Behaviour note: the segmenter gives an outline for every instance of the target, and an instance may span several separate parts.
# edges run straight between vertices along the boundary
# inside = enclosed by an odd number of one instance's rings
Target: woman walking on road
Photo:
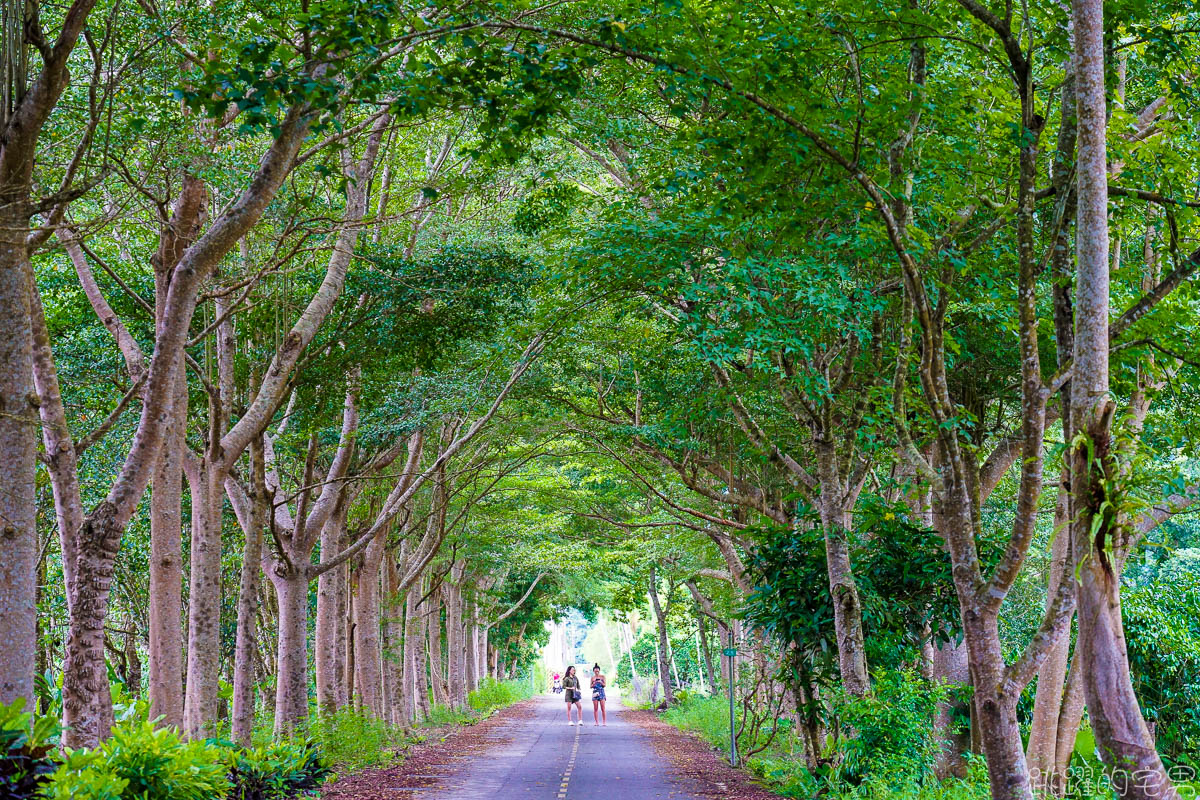
[[[568,666],[562,681],[567,708],[568,725],[577,724],[582,726],[582,712],[580,682],[576,674],[576,666]],[[572,706],[578,710],[578,724],[572,721]]]
[[[606,678],[601,672],[600,666],[597,662],[594,666],[590,684],[592,690],[593,714],[596,725],[607,726],[606,707],[606,695],[605,690]]]

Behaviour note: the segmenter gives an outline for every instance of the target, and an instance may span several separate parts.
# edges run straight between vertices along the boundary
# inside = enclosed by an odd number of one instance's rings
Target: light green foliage
[[[230,788],[225,748],[202,741],[183,742],[173,729],[158,729],[146,720],[133,720],[118,724],[109,739],[99,748],[84,754],[71,754],[54,776],[51,789],[55,797],[71,796],[77,779],[100,793],[115,791],[114,787],[123,782],[120,796],[125,800],[208,800],[224,795]]]
[[[348,774],[365,768],[385,766],[397,761],[404,746],[410,742],[404,731],[373,718],[360,709],[348,707],[315,717],[308,732],[330,769],[339,774]]]
[[[475,712],[487,714],[497,709],[503,708],[531,697],[533,692],[529,681],[514,680],[510,681],[501,681],[491,678],[486,678],[480,684],[478,689],[468,694],[468,704]]]
[[[469,724],[473,719],[472,715],[466,711],[457,710],[441,705],[434,705],[429,716],[425,721],[425,725],[432,728],[439,728]]]
[[[104,762],[102,753],[77,751],[66,755],[63,762],[53,776],[44,796],[50,800],[126,800],[129,781],[113,773]]]

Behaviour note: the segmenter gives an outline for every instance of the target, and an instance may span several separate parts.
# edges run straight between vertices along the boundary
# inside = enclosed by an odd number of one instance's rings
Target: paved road
[[[696,800],[695,796],[673,784],[665,764],[639,729],[623,720],[618,701],[609,699],[608,727],[593,727],[590,701],[585,704],[584,726],[567,725],[561,694],[537,699],[532,718],[513,719],[492,731],[491,745],[445,769],[436,785],[414,792],[415,797],[442,800],[645,800]]]

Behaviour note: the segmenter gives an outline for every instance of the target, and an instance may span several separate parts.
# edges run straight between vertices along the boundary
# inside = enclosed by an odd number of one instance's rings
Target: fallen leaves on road
[[[654,711],[627,710],[622,712],[626,720],[643,731],[653,744],[659,756],[670,764],[672,775],[683,784],[685,790],[698,797],[719,797],[728,800],[779,800],[779,795],[774,794],[755,782],[749,773],[732,767],[724,757],[696,735],[679,729],[662,721]]]
[[[323,800],[398,800],[410,796],[416,790],[435,785],[439,777],[449,772],[456,761],[478,752],[480,748],[494,744],[498,741],[490,734],[505,721],[534,716],[533,702],[527,701],[509,707],[471,725],[429,730],[425,741],[413,746],[405,752],[401,763],[387,768],[366,770],[342,778],[323,788],[321,796]]]

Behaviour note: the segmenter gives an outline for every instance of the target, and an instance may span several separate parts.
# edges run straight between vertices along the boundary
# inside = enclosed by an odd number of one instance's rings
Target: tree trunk
[[[1053,788],[1056,796],[1062,796],[1066,788],[1065,778],[1068,774],[1086,704],[1084,696],[1082,675],[1078,666],[1079,658],[1079,651],[1077,646],[1068,673],[1058,720],[1055,750],[1055,764],[1056,784]]]
[[[939,703],[934,724],[935,733],[940,743],[935,771],[939,778],[945,778],[950,776],[965,777],[967,769],[966,755],[970,750],[970,729],[957,721],[970,715],[967,702],[958,697]],[[970,687],[970,680],[967,649],[964,642],[947,642],[940,645],[935,644],[932,649],[932,672],[933,680],[956,686]]]
[[[0,485],[5,488],[0,494],[0,705],[23,697],[31,708],[33,703],[37,621],[36,606],[36,578],[39,543],[36,529],[35,462],[38,427],[35,387],[33,381],[33,343],[31,329],[30,271],[25,239],[28,229],[28,182],[18,185],[8,183],[9,176],[4,174],[0,197]]]
[[[449,705],[448,692],[445,681],[445,664],[443,655],[442,618],[443,601],[441,592],[434,592],[429,602],[433,603],[427,618],[429,649],[429,672],[433,695],[433,702],[444,707]]]
[[[79,541],[88,543],[76,554],[74,583],[69,611],[70,621],[63,671],[63,722],[67,729],[66,742],[70,748],[93,746],[108,737],[111,721],[110,694],[104,654],[104,625],[116,557],[124,527],[117,518],[117,509],[112,503],[106,502],[93,511],[80,530]]]
[[[318,578],[317,605],[315,635],[315,672],[318,710],[324,714],[331,713],[345,704],[342,659],[344,655],[344,596],[347,589],[344,567],[324,571]],[[322,529],[320,544],[321,556],[327,558],[340,551],[345,522],[345,510],[340,503]]]
[[[478,629],[475,623],[477,611],[476,604],[472,601],[465,605],[464,618],[464,647],[465,651],[464,666],[466,681],[465,685],[467,694],[478,689],[479,678],[478,673]]]
[[[405,663],[406,596],[401,596],[398,590],[400,579],[395,559],[388,558],[384,568],[384,583],[386,590],[386,612],[384,623],[383,666],[386,686],[385,703],[387,710],[386,718],[393,725],[409,725],[411,718],[411,694],[407,689],[405,681],[406,674]]]
[[[818,473],[820,484],[820,512],[824,535],[829,585],[833,606],[839,665],[843,686],[853,696],[865,696],[870,690],[870,677],[866,661],[861,604],[851,562],[848,538],[850,519],[844,508],[846,494],[838,473],[837,454],[830,434],[827,430],[817,442]]]
[[[384,719],[380,638],[380,602],[379,598],[380,570],[384,551],[385,541],[380,537],[370,543],[364,553],[363,562],[357,574],[354,602],[355,661],[357,670],[356,683],[364,708],[376,719]]]
[[[251,448],[252,474],[251,515],[245,535],[245,543],[239,580],[233,683],[233,702],[231,732],[233,740],[244,747],[250,745],[255,715],[255,684],[254,677],[257,643],[256,623],[262,559],[263,530],[269,522],[270,507],[264,477],[264,459],[262,443],[260,438]]]
[[[136,632],[134,626],[134,620],[129,621],[130,629],[125,633],[124,656],[126,670],[125,679],[126,689],[131,696],[136,697],[140,695],[142,690],[142,663],[138,653]]]
[[[486,627],[478,627],[479,634],[478,659],[478,675],[481,682],[489,677],[495,677],[494,671],[490,667],[490,656],[492,649],[489,643],[490,633],[490,629]]]
[[[440,624],[436,611],[437,606],[433,606],[434,612],[430,610],[431,602],[427,601],[415,606],[417,618],[412,664],[413,676],[412,690],[414,701],[414,718],[418,721],[428,720],[432,712],[430,692],[431,685],[430,681],[438,682],[441,678],[435,673],[431,675],[432,670],[427,655],[426,644],[429,639],[430,626]]]
[[[649,582],[649,594],[656,621],[658,637],[657,647],[658,677],[662,684],[665,702],[672,706],[675,702],[674,690],[671,683],[670,672],[671,653],[666,619],[659,597],[657,586],[657,575],[653,566],[650,571]]]
[[[346,601],[344,622],[345,632],[346,656],[343,664],[344,668],[343,679],[345,688],[347,705],[355,705],[357,700],[355,680],[356,676],[355,655],[355,613],[354,609],[355,599],[355,593],[353,589],[354,573],[349,571],[347,581]]]
[[[213,724],[216,719],[219,688],[221,585],[222,515],[225,476],[205,457],[200,465],[197,484],[192,486],[192,520],[189,585],[187,677],[185,704],[185,731],[190,738],[205,738],[214,733]]]
[[[992,797],[996,799],[1032,800],[1032,792],[1016,710],[1019,694],[1007,694],[1003,679],[1004,662],[1000,644],[996,617],[964,610],[964,628],[970,660],[970,672],[975,693],[978,727],[987,765]]]
[[[704,669],[707,682],[712,691],[715,693],[717,689],[717,678],[713,663],[706,625],[706,618],[702,615],[697,615],[698,634],[699,638],[698,645],[702,655]]]
[[[1052,791],[1057,782],[1055,778],[1058,728],[1070,651],[1070,636],[1064,635],[1056,642],[1039,671],[1031,726],[1026,756],[1035,792],[1043,796]],[[1070,475],[1064,470],[1063,483],[1058,492],[1053,529],[1056,533],[1051,548],[1051,560],[1046,603],[1050,605],[1059,588],[1059,581],[1065,573],[1064,566],[1070,557],[1070,533],[1063,528],[1069,523],[1069,492],[1065,485]]]
[[[256,639],[255,621],[257,613],[258,585],[261,570],[262,528],[256,526],[255,530],[247,535],[239,581],[233,689],[232,734],[233,740],[243,746],[249,746],[254,723],[255,705],[254,679]]]
[[[425,643],[417,604],[420,598],[421,589],[419,584],[409,589],[405,596],[404,610],[403,659],[402,663],[401,708],[398,723],[406,727],[418,721],[417,676],[419,650],[423,652]]]
[[[309,577],[305,569],[290,569],[279,563],[271,576],[279,606],[275,718],[275,734],[282,737],[303,726],[308,718],[307,643],[308,595]]]
[[[351,574],[350,563],[339,566],[336,571],[340,574],[338,581],[338,602],[336,610],[336,634],[337,648],[333,665],[334,671],[333,678],[336,683],[336,691],[339,707],[347,707],[352,701],[352,694],[349,676],[353,670],[350,662],[352,657],[351,599]]]
[[[169,411],[171,421],[167,428],[152,481],[150,509],[149,622],[149,694],[151,719],[162,717],[161,724],[179,729],[183,723],[182,537],[183,533],[181,504],[187,409],[186,377],[181,366],[177,366],[176,383]]]
[[[1116,475],[1111,430],[1114,407],[1109,395],[1109,289],[1108,170],[1106,140],[1107,106],[1105,85],[1103,4],[1098,0],[1073,0],[1078,136],[1076,250],[1076,318],[1072,388],[1072,423],[1086,437],[1088,446],[1076,447],[1072,464],[1073,515],[1071,538],[1077,581],[1080,666],[1089,715],[1102,760],[1114,771],[1114,790],[1124,798],[1170,798],[1178,795],[1155,749],[1132,686],[1120,608],[1120,574],[1112,559],[1118,533],[1104,507]]]
[[[455,564],[451,571],[451,579],[441,585],[446,609],[446,640],[448,705],[455,710],[464,709],[466,702],[466,675],[463,615],[463,606],[460,589],[456,581],[461,580],[463,570],[461,561]]]

